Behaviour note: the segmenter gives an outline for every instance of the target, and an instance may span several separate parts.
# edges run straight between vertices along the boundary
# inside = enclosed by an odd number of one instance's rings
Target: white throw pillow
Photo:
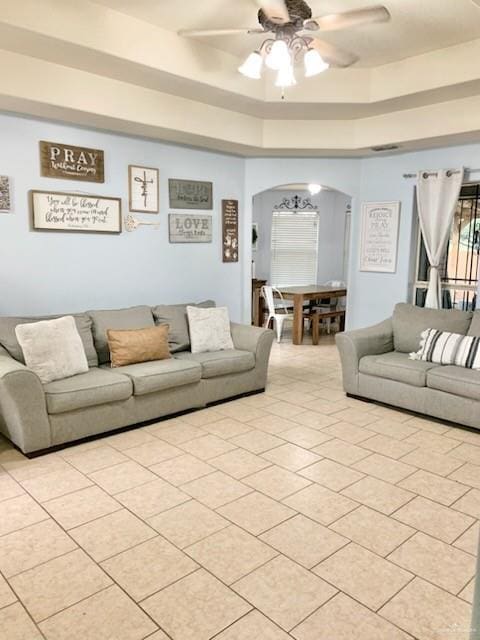
[[[476,370],[480,370],[480,337],[468,336],[428,328],[421,335],[420,349],[416,352],[410,354],[410,359],[415,360],[420,360],[442,365],[453,365]]]
[[[226,307],[212,308],[202,308],[187,306],[187,313],[189,325],[191,348],[191,353],[211,352],[232,349],[234,348],[230,330],[230,323],[228,310]]]
[[[18,325],[15,330],[17,339],[22,349],[26,366],[38,375],[42,383],[46,383],[78,374],[87,372],[89,368],[83,344],[72,316],[66,316],[58,319]]]

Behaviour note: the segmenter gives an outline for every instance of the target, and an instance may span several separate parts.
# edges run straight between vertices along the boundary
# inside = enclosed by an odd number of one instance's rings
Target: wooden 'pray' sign
[[[41,175],[45,177],[57,178],[102,183],[104,182],[104,152],[101,150],[44,141],[40,141],[40,153]]]

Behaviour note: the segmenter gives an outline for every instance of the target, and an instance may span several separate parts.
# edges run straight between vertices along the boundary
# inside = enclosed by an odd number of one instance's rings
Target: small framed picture
[[[129,165],[129,210],[133,212],[146,213],[159,213],[159,173],[158,169],[148,167]]]
[[[11,202],[10,181],[8,176],[0,176],[0,213],[11,213]]]

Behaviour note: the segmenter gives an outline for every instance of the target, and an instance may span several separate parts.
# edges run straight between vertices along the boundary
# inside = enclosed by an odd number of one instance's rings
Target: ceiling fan
[[[334,31],[369,24],[389,21],[391,16],[385,6],[375,6],[333,14],[315,17],[309,5],[303,0],[255,0],[259,7],[258,20],[261,28],[243,28],[199,30],[180,30],[179,35],[190,37],[201,37],[244,34],[264,34],[269,36],[257,50],[250,54],[244,64],[239,67],[239,71],[249,78],[259,79],[264,65],[278,72],[276,85],[283,88],[296,84],[294,73],[294,64],[303,53],[305,68],[305,75],[309,77],[318,74],[330,67],[349,67],[360,59],[355,55],[314,36],[318,33]]]

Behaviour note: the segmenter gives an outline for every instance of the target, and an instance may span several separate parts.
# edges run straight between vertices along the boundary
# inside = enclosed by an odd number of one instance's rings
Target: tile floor
[[[289,640],[468,640],[480,512],[480,435],[390,409],[346,398],[341,389],[339,360],[332,339],[324,338],[320,346],[274,345],[266,393],[71,448],[29,462],[4,441],[0,445],[0,640]]]

